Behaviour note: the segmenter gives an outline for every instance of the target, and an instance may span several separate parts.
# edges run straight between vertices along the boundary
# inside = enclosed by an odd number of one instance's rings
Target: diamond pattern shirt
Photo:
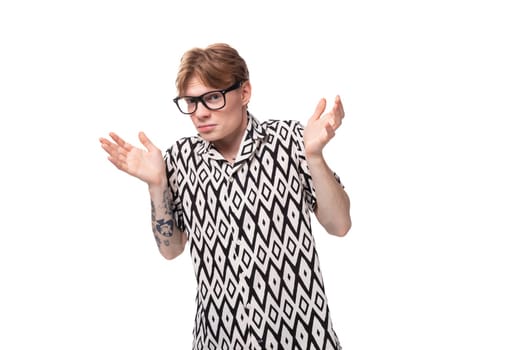
[[[249,349],[341,349],[338,338],[333,328],[311,225],[310,216],[316,205],[315,193],[304,154],[303,127],[298,121],[269,120],[261,123],[249,113],[248,125],[240,149],[234,164],[227,162],[212,144],[197,136],[181,138],[165,152],[165,158],[169,184],[174,200],[174,215],[178,227],[188,235],[188,243],[197,283],[196,307],[193,350],[234,349],[244,350]]]

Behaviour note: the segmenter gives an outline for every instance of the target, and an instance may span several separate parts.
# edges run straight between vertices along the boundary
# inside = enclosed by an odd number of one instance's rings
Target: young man
[[[333,328],[311,227],[310,212],[314,213],[326,232],[343,237],[351,227],[349,198],[335,173],[326,164],[322,151],[341,124],[345,112],[338,95],[332,108],[325,114],[326,100],[322,99],[304,128],[298,121],[271,120],[260,123],[247,109],[252,94],[247,65],[235,49],[225,44],[215,44],[203,49],[194,47],[182,56],[176,84],[180,95],[174,100],[180,111],[192,119],[198,135],[179,139],[163,154],[141,131],[138,138],[146,150],[131,145],[114,133],[110,133],[111,140],[101,137],[101,146],[109,155],[108,159],[119,169],[147,183],[151,199],[152,229],[161,254],[168,259],[173,259],[182,253],[188,241],[198,286],[197,291],[193,349],[340,349],[339,341]]]

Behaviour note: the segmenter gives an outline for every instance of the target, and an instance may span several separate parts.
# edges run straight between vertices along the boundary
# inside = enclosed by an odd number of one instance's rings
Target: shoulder
[[[270,119],[261,123],[261,124],[266,130],[269,134],[273,134],[280,137],[285,138],[296,136],[302,136],[304,128],[303,124],[299,121],[295,120],[286,120]]]
[[[188,137],[183,137],[179,139],[168,148],[165,153],[167,159],[176,159],[181,160],[189,158],[193,154],[198,150],[204,148],[204,141],[200,138],[196,136],[190,136]]]
[[[288,119],[269,119],[264,121],[263,122],[262,120],[261,125],[267,128],[275,129],[284,128],[292,129],[299,125],[299,126],[302,125],[300,121],[296,120]]]

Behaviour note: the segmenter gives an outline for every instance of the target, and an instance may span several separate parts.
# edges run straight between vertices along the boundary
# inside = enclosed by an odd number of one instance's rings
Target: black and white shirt
[[[316,206],[316,197],[304,154],[303,127],[299,122],[271,120],[262,123],[249,114],[248,126],[237,158],[233,164],[226,161],[213,145],[198,136],[182,138],[166,151],[165,157],[170,188],[174,196],[174,215],[178,227],[186,232],[197,281],[196,310],[193,349],[211,350],[216,349],[238,350],[255,349],[340,349],[338,338],[333,329],[313,234],[311,228],[310,214]]]

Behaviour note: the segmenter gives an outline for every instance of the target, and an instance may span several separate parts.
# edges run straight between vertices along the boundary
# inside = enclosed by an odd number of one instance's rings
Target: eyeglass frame
[[[173,101],[177,106],[179,110],[182,114],[189,115],[193,114],[197,110],[199,101],[206,109],[213,111],[219,110],[225,107],[226,103],[226,93],[237,89],[241,87],[243,82],[239,81],[229,87],[224,89],[215,90],[209,91],[199,96],[179,96],[173,99]],[[223,98],[224,103],[221,107],[215,108],[210,108],[206,103],[203,98],[206,94],[207,95],[211,93],[221,93]],[[184,112],[179,105],[178,101],[182,99],[193,99],[195,104],[194,110],[190,112]]]

